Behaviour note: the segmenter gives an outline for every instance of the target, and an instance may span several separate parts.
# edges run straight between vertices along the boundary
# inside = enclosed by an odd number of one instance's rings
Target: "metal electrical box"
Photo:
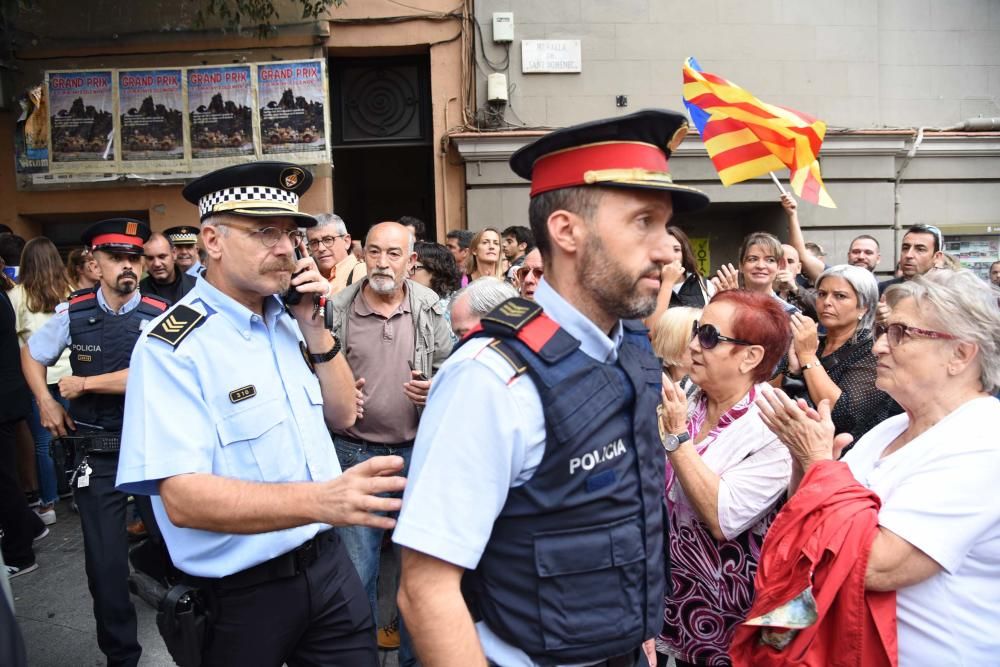
[[[492,16],[493,18],[493,41],[496,43],[509,43],[513,41],[514,37],[514,16],[512,12],[494,12]]]

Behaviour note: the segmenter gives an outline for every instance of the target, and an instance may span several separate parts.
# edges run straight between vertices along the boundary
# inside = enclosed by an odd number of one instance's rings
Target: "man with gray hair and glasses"
[[[491,276],[484,276],[472,282],[464,288],[457,292],[451,304],[451,327],[456,337],[460,339],[479,324],[482,317],[507,300],[519,296],[518,290],[510,284],[498,278]]]
[[[348,286],[358,282],[367,275],[365,263],[356,258],[351,251],[352,239],[342,218],[334,213],[324,213],[315,216],[317,223],[315,227],[307,228],[307,245],[310,254],[315,260],[321,273],[326,276],[331,286],[331,295],[340,292]]]

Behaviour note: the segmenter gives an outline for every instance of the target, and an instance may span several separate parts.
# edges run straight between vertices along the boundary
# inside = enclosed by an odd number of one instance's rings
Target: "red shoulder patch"
[[[71,305],[83,302],[92,299],[96,299],[96,292],[90,292],[71,298],[69,302]]]
[[[167,305],[165,302],[146,296],[141,297],[141,302],[148,304],[162,311],[166,311]]]
[[[560,327],[556,322],[543,313],[535,317],[525,325],[517,331],[517,338],[521,341],[536,353],[539,353],[544,346],[556,333]]]
[[[462,340],[469,338],[478,333],[483,331],[483,327],[480,322],[472,328],[463,336]]]

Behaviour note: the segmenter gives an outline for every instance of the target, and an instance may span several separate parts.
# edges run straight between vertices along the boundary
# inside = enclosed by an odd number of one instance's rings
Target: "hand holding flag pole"
[[[801,112],[765,103],[722,77],[702,71],[695,58],[687,58],[683,68],[683,93],[685,104],[724,185],[736,183],[787,167],[791,171],[791,188],[800,198],[818,205],[833,208],[837,207],[823,185],[818,158],[826,128],[825,123]],[[784,190],[772,174],[780,190]]]

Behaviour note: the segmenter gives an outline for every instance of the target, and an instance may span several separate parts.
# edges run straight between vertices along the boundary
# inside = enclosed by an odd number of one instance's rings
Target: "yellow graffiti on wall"
[[[692,248],[699,270],[703,276],[709,276],[711,268],[710,247],[710,240],[707,238],[690,238]]]

